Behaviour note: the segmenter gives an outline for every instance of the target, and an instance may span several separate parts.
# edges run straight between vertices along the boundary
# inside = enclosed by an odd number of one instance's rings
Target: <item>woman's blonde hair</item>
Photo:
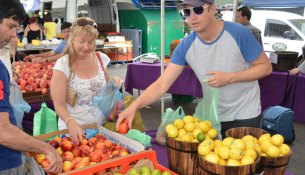
[[[71,78],[72,68],[72,66],[75,61],[77,54],[76,56],[76,52],[73,46],[73,42],[76,37],[82,35],[89,35],[94,37],[94,39],[97,39],[99,33],[98,32],[96,28],[96,24],[91,18],[85,17],[80,17],[74,21],[72,25],[71,32],[70,36],[68,40],[67,46],[65,49],[64,54],[68,54],[70,73],[70,77],[68,78]],[[94,40],[94,49],[96,45]],[[95,48],[93,51],[94,52]]]

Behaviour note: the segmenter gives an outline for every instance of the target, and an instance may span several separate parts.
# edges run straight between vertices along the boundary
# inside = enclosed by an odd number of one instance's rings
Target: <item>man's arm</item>
[[[257,80],[271,74],[272,70],[272,68],[269,60],[264,51],[262,51],[259,57],[251,63],[252,65],[250,68],[242,71],[229,73],[216,71],[209,71],[208,74],[213,76],[213,77],[209,79],[209,85],[213,87],[222,87],[228,84],[238,82],[245,82],[250,81]]]
[[[15,126],[10,123],[9,118],[9,114],[6,112],[0,112],[0,116],[1,120],[0,125],[0,145],[2,145],[11,149],[16,150],[37,153],[41,153],[45,154],[47,158],[50,162],[50,166],[44,170],[48,172],[56,173],[61,172],[62,166],[62,159],[52,146],[45,142],[37,139],[31,136],[30,136],[23,132]]]
[[[117,129],[121,122],[124,118],[128,118],[129,120],[129,127],[131,128],[134,115],[136,110],[141,108],[146,105],[148,105],[152,103],[158,99],[165,93],[167,92],[167,91],[179,76],[182,72],[184,68],[184,66],[177,65],[172,63],[170,63],[165,70],[161,76],[143,92],[139,98],[135,101],[126,109],[121,113],[120,114],[117,123]]]
[[[55,55],[56,54],[52,51],[47,51],[49,52],[46,52],[38,54],[31,54],[25,57],[23,60],[26,61],[32,60],[39,57],[40,58],[50,57]]]

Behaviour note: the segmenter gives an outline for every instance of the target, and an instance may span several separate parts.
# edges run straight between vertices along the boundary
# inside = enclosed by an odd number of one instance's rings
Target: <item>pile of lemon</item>
[[[259,146],[257,143],[257,139],[249,135],[248,135],[240,139],[235,139],[231,137],[227,137],[223,140],[214,140],[216,141],[210,140],[206,140],[199,144],[198,149],[198,154],[204,158],[204,159],[213,163],[225,166],[239,166],[246,165],[254,163],[258,156],[256,150]]]
[[[167,125],[165,129],[166,132],[168,137],[173,138],[179,141],[192,142],[201,142],[205,140],[206,139],[213,139],[217,137],[218,133],[216,129],[211,127],[212,126],[211,122],[207,120],[202,121],[197,117],[188,115],[181,119],[177,119],[172,123]]]
[[[258,142],[261,148],[261,153],[260,151],[261,156],[271,157],[275,158],[276,157],[280,157],[289,154],[291,151],[290,147],[286,144],[284,144],[284,138],[282,135],[278,134],[276,134],[272,136],[269,134],[264,134],[259,137]]]

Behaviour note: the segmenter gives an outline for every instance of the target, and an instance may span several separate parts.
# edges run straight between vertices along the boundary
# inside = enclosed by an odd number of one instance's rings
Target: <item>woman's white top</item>
[[[66,76],[67,80],[69,80],[69,86],[75,91],[77,95],[77,99],[76,103],[73,107],[66,103],[67,110],[72,117],[76,120],[78,124],[82,125],[86,124],[95,123],[101,124],[102,120],[104,116],[99,109],[93,106],[92,103],[94,97],[100,95],[102,91],[106,86],[106,81],[104,72],[98,59],[95,55],[97,61],[99,69],[98,70],[98,75],[92,78],[88,79],[84,79],[80,78],[74,73],[70,78],[70,72],[68,55],[64,55],[64,56],[57,60],[55,65],[53,69],[63,72]],[[110,61],[110,58],[104,54],[99,52],[100,56],[101,56],[104,68],[106,68]],[[58,126],[58,130],[66,129],[67,127],[66,123],[59,117]]]

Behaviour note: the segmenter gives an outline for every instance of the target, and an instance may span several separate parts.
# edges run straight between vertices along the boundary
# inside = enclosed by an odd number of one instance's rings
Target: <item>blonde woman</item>
[[[92,104],[93,97],[100,95],[102,91],[105,87],[109,76],[107,70],[107,66],[110,61],[109,57],[102,53],[95,53],[95,41],[98,36],[98,32],[95,27],[95,22],[89,18],[83,17],[78,19],[73,23],[69,40],[65,51],[65,55],[55,63],[53,76],[51,82],[51,93],[55,108],[56,111],[59,117],[58,128],[63,129],[68,128],[71,139],[77,144],[82,140],[83,133],[80,125],[92,123],[96,123],[100,124],[104,116],[99,109],[95,108]],[[117,85],[121,86],[122,80],[118,78],[114,78]]]

